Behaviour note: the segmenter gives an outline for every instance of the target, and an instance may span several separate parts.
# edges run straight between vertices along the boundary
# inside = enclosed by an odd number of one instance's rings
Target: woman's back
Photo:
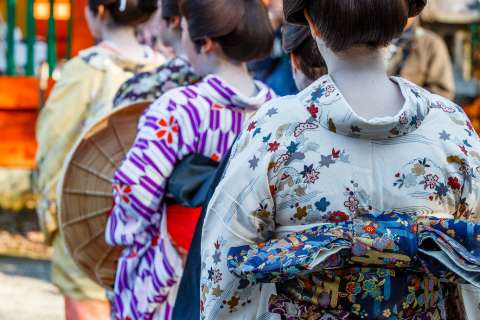
[[[339,216],[355,216],[366,212],[395,210],[414,214],[447,218],[473,218],[471,210],[477,207],[475,184],[480,166],[479,144],[478,137],[462,109],[446,99],[432,94],[400,78],[394,78],[400,87],[405,101],[403,108],[397,116],[365,120],[354,113],[329,76],[325,76],[301,93],[298,98],[288,98],[275,104],[279,113],[269,121],[266,131],[274,133],[266,143],[267,148],[256,156],[270,158],[269,181],[280,186],[275,192],[277,214],[276,218],[277,232],[286,226],[331,222]]]
[[[259,317],[267,311],[292,317],[289,309],[302,308],[301,300],[310,306],[320,303],[322,312],[331,310],[319,302],[324,291],[314,293],[308,290],[331,285],[333,289],[325,297],[335,310],[355,307],[353,301],[361,303],[362,313],[373,305],[364,301],[369,295],[363,296],[357,292],[344,292],[344,284],[314,276],[314,280],[298,276],[294,268],[281,267],[281,272],[292,272],[291,277],[281,276],[271,268],[278,257],[284,256],[288,264],[301,264],[302,259],[316,259],[330,267],[345,267],[334,253],[349,247],[349,243],[332,244],[328,252],[317,258],[302,254],[302,249],[295,249],[290,256],[284,252],[273,253],[279,248],[276,244],[245,248],[246,243],[259,243],[273,239],[285,250],[290,247],[284,241],[292,241],[292,249],[306,239],[301,235],[305,230],[327,224],[339,227],[341,223],[357,222],[365,216],[394,211],[408,214],[414,221],[419,216],[443,218],[475,219],[478,205],[480,157],[477,151],[480,146],[480,142],[467,117],[460,108],[444,98],[431,94],[403,79],[391,78],[398,84],[406,103],[397,116],[364,120],[354,113],[328,75],[321,78],[297,96],[278,99],[266,104],[246,125],[247,131],[242,134],[232,153],[230,164],[217,190],[223,190],[213,196],[204,225],[202,243],[202,261],[210,268],[202,270],[202,284],[208,292],[203,301],[208,318],[229,311],[241,318],[251,313]],[[386,280],[374,274],[385,269],[355,270],[347,269],[345,276],[360,275],[350,281],[361,283],[365,279],[376,278],[379,283],[375,294],[385,300],[378,308],[397,304],[401,306],[411,287],[404,283],[431,281],[435,279],[412,272],[400,272]],[[371,245],[381,247],[389,252],[383,257],[368,254],[364,265],[378,265],[378,261],[392,265],[413,257],[400,255],[401,247],[396,236],[390,242],[388,236],[376,238],[375,234],[381,230],[377,223],[365,225],[364,232],[373,236]],[[441,288],[432,282],[432,287],[420,286],[414,290],[415,294],[428,296],[434,307],[443,299]],[[247,308],[224,308],[218,299],[226,301],[236,298],[242,291],[250,300],[261,304]],[[216,260],[220,252],[229,252],[226,261],[231,272],[241,276],[242,280],[233,280],[227,270],[218,269],[218,275],[212,266],[220,266]],[[278,295],[274,295],[275,289],[269,284],[246,289],[254,283],[251,277],[259,277],[256,281],[267,282],[295,278],[277,288]],[[410,312],[429,312],[426,304],[410,305]],[[345,231],[331,231],[336,237],[350,239]],[[365,247],[353,247],[352,254],[364,255]],[[225,229],[219,234],[214,232],[220,223]],[[402,313],[391,308],[390,312],[402,318]],[[292,296],[299,300],[287,303],[285,299]],[[218,287],[222,295],[217,296],[212,292]],[[301,232],[298,239],[291,235],[296,232]],[[395,300],[388,292],[399,294]],[[372,320],[377,316],[369,313]]]

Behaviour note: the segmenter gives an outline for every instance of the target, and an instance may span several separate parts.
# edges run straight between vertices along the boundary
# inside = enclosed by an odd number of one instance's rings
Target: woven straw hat
[[[72,150],[66,162],[60,181],[58,193],[60,224],[61,232],[65,239],[69,252],[79,267],[94,281],[106,288],[112,288],[114,284],[117,262],[122,250],[121,247],[114,248],[107,245],[104,239],[107,220],[113,204],[112,185],[113,175],[134,142],[137,134],[137,125],[140,117],[150,102],[143,102],[121,108],[114,111],[91,127],[83,136]]]

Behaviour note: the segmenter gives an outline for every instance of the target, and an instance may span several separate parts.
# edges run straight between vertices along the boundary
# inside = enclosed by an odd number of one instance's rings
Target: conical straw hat
[[[67,247],[75,262],[90,278],[106,288],[112,288],[114,284],[117,262],[122,250],[121,246],[114,248],[107,245],[104,239],[107,220],[113,204],[112,185],[112,179],[115,172],[125,157],[127,152],[133,144],[137,133],[137,125],[140,117],[150,102],[143,102],[117,109],[91,127],[83,136],[72,150],[65,164],[58,191],[60,224],[61,232],[66,241]]]

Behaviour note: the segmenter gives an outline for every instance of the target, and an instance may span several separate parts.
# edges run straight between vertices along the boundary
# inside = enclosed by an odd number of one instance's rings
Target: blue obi
[[[306,315],[313,314],[340,319],[344,316],[351,320],[358,316],[365,319],[437,319],[441,319],[442,282],[467,283],[480,287],[480,224],[459,220],[422,217],[394,212],[365,214],[344,222],[323,224],[307,230],[255,245],[230,248],[227,262],[230,271],[251,284],[265,282],[277,283],[278,295],[271,298],[271,311],[292,319],[322,319]]]

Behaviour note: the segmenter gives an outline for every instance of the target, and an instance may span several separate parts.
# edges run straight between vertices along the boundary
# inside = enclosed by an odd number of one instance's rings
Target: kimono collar
[[[299,94],[300,99],[311,116],[309,121],[313,123],[318,123],[322,126],[335,133],[357,138],[374,139],[387,139],[405,135],[419,128],[429,112],[430,106],[429,93],[423,89],[401,78],[393,77],[390,79],[397,83],[405,100],[403,107],[397,115],[384,117],[375,118],[367,120],[356,114],[341,93],[330,76],[326,75],[319,79]]]
[[[122,51],[122,50],[112,43],[107,41],[103,41],[97,45],[81,51],[79,55],[86,63],[99,70],[105,71],[114,68],[118,68],[130,72],[136,73],[153,69],[165,62],[165,58],[161,55],[157,53],[147,46],[144,46],[144,57],[140,59],[134,60],[126,56]]]
[[[236,108],[254,110],[259,109],[263,104],[275,97],[275,92],[260,81],[255,81],[255,83],[257,90],[256,94],[252,96],[246,96],[242,94],[218,76],[214,75],[210,75],[205,77],[201,84],[202,88],[206,90],[209,94],[209,97],[215,102],[231,108]]]

